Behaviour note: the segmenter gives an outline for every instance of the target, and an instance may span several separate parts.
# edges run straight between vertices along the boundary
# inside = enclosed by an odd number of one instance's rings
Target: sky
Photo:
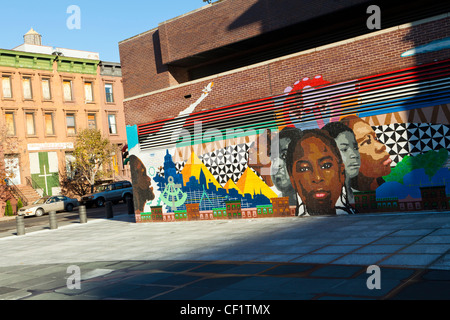
[[[56,47],[96,52],[100,54],[100,60],[111,62],[120,62],[120,58],[118,46],[119,42],[154,28],[160,23],[204,6],[208,4],[200,0],[149,0],[145,1],[129,0],[125,1],[113,0],[43,0],[39,1],[33,0],[24,0],[20,1],[3,1],[2,6],[2,19],[0,19],[0,49],[12,49],[23,43],[23,35],[32,28],[42,35],[42,45]],[[80,15],[76,17],[76,12],[70,8],[74,5],[79,8]]]

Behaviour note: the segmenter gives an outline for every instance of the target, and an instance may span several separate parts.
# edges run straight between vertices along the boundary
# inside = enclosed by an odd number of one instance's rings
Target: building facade
[[[140,159],[146,168],[152,190],[145,203],[135,203],[139,210],[158,202],[169,180],[179,181],[178,193],[187,195],[186,202],[200,201],[200,210],[224,207],[225,201],[241,201],[242,210],[273,205],[272,199],[286,197],[295,202],[295,215],[352,214],[359,210],[374,212],[391,210],[407,200],[422,198],[420,186],[449,184],[448,153],[450,149],[450,98],[448,81],[450,61],[450,5],[411,0],[406,10],[398,1],[377,1],[382,9],[381,28],[372,28],[367,10],[374,1],[318,1],[314,5],[307,1],[243,0],[224,0],[161,23],[156,27],[119,43],[124,87],[124,106],[130,153]],[[324,167],[330,168],[321,181],[323,188],[315,189],[314,177],[303,174]],[[312,166],[319,149],[330,151],[331,162],[321,166]],[[347,162],[346,150],[338,147],[344,143],[359,151],[349,156],[354,162]],[[171,154],[171,171],[165,170],[164,156]],[[193,189],[201,190],[209,196],[195,196]],[[163,206],[166,215],[174,211],[168,206]],[[347,137],[342,126],[351,130]]]
[[[123,95],[120,64],[101,61],[96,53],[43,46],[37,32],[30,30],[24,37],[25,43],[11,50],[0,49],[0,71],[2,78],[1,103],[1,118],[0,123],[4,130],[5,137],[10,141],[5,152],[5,162],[7,169],[11,174],[11,183],[22,190],[24,201],[31,200],[40,195],[54,195],[60,193],[60,176],[73,158],[72,154],[77,133],[84,128],[98,128],[116,147],[116,152],[112,160],[112,167],[117,177],[127,176],[123,169],[120,150],[126,143],[126,137],[123,107]],[[37,190],[37,194],[30,191],[30,186]]]

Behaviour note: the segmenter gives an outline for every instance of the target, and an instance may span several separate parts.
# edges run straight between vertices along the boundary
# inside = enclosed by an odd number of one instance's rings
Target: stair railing
[[[32,177],[26,177],[27,184],[32,187],[32,188],[36,190],[37,189],[41,189],[43,193],[42,197],[43,196],[48,196],[48,195],[45,190],[45,189],[40,186],[39,185]]]
[[[29,201],[27,198],[13,182],[11,179],[7,178],[6,177],[5,181],[10,190],[16,198],[21,199],[22,203],[24,206],[28,205],[28,201]]]

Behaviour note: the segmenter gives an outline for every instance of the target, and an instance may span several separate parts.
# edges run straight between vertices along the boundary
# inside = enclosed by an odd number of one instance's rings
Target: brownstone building
[[[120,63],[101,61],[98,53],[42,45],[40,34],[32,29],[24,36],[25,43],[11,50],[0,49],[0,73],[2,77],[0,100],[0,126],[4,128],[6,138],[11,142],[5,152],[5,163],[9,178],[9,184],[20,192],[20,197],[23,202],[30,202],[42,195],[54,195],[60,193],[60,174],[64,172],[73,158],[72,154],[77,132],[85,128],[96,128],[115,145],[115,152],[109,165],[113,179],[130,179],[129,169],[123,167],[121,149],[127,143],[123,105],[123,96],[121,68]]]

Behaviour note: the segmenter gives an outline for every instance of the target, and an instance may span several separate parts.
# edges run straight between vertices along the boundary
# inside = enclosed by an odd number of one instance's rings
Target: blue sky
[[[51,0],[32,1],[28,0],[21,1],[3,1],[2,6],[2,19],[0,19],[0,48],[11,49],[23,43],[23,35],[31,28],[42,34],[42,45],[89,51],[100,52],[100,60],[115,62],[120,62],[118,46],[119,42],[138,34],[157,27],[159,23],[207,5],[201,0],[169,0],[163,1],[152,0],[142,1],[130,0],[126,1],[112,0]],[[66,20],[71,20],[71,14],[66,11],[71,4],[80,7],[80,29],[68,29]]]

